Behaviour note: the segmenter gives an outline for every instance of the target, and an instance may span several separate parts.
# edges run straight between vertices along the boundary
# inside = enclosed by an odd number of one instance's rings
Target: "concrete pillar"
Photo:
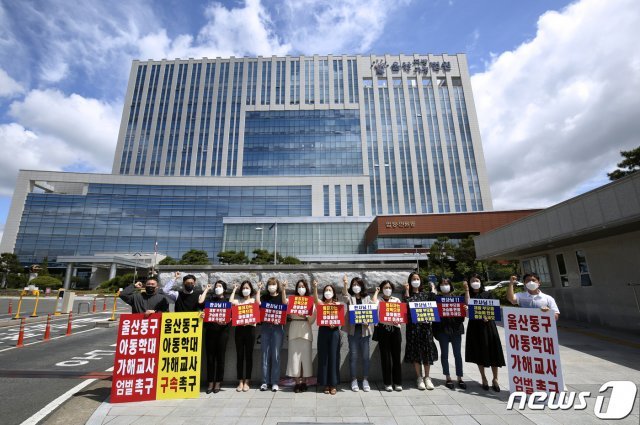
[[[110,280],[116,277],[117,266],[115,262],[111,264],[109,274],[109,280]]]
[[[68,263],[65,275],[64,282],[64,286],[63,284],[64,289],[70,289],[71,283],[71,278],[73,274],[74,268],[74,263]]]

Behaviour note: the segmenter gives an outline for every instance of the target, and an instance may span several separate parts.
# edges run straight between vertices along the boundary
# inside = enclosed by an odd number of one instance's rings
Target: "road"
[[[106,322],[110,317],[110,312],[99,312],[95,314],[73,314],[72,335],[64,337],[67,327],[67,315],[53,317],[50,341],[43,341],[46,314],[52,311],[53,303],[48,307],[44,303],[43,317],[35,319],[30,318],[25,328],[24,347],[16,348],[19,326],[19,320],[9,321],[6,313],[7,299],[0,299],[0,307],[5,314],[0,316],[0,378],[3,383],[0,387],[0,416],[3,424],[19,424],[31,417],[52,401],[85,380],[91,378],[103,379],[110,375],[106,371],[113,366],[117,328],[96,327],[96,322]],[[120,301],[117,306],[118,312],[130,312],[130,308]],[[33,324],[34,320],[43,320]]]

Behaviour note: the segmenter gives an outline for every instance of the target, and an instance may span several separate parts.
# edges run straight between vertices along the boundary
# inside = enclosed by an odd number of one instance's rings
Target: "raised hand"
[[[467,281],[465,281],[464,280],[463,285],[465,292],[468,292],[469,290],[469,286]]]
[[[312,285],[313,289],[317,289],[318,285],[318,283],[315,279],[312,283]]]
[[[139,282],[135,282],[134,287],[138,289],[142,289],[143,285],[142,282],[138,281]]]
[[[343,282],[345,286],[348,284],[348,279],[346,274],[344,274],[343,278]]]
[[[509,284],[512,285],[516,282],[517,282],[517,276],[513,275],[510,277],[510,281]]]
[[[261,281],[259,281],[257,287],[258,285],[258,290],[261,291],[262,291],[263,287],[263,282]]]

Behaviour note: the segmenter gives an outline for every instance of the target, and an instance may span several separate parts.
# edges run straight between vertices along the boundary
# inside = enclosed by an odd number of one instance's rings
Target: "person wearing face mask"
[[[465,362],[474,363],[478,365],[482,380],[482,387],[485,391],[489,390],[489,386],[485,373],[485,367],[491,367],[492,373],[492,389],[496,392],[500,392],[500,387],[498,383],[498,368],[506,365],[502,349],[502,346],[495,321],[484,319],[482,320],[469,320],[467,327],[465,350]],[[491,293],[486,291],[477,273],[470,278],[470,284],[464,281],[465,297],[467,305],[470,298],[487,299],[494,299]]]
[[[340,350],[340,330],[338,326],[320,326],[318,332],[317,350],[318,354],[318,370],[317,377],[318,387],[324,386],[323,393],[334,395],[337,393],[337,386],[339,382]],[[332,284],[328,284],[324,287],[322,299],[318,295],[317,281],[313,281],[314,298],[316,303],[320,305],[329,304],[339,304],[334,286]]]
[[[196,288],[196,277],[190,274],[183,277],[182,282],[183,288],[179,291],[173,289],[180,276],[180,272],[176,272],[175,277],[164,285],[163,290],[164,294],[171,300],[175,302],[174,312],[189,312],[198,311],[200,308],[200,304],[198,301],[202,292],[201,288]]]
[[[206,393],[219,393],[224,374],[225,356],[230,329],[230,324],[223,322],[204,322],[204,342],[206,350],[207,374],[208,387]],[[226,281],[218,280],[214,285],[208,284],[205,289],[199,297],[199,303],[203,305],[210,302],[226,302],[225,294],[227,287]]]
[[[250,388],[250,381],[252,372],[253,358],[253,354],[255,339],[255,325],[242,325],[235,327],[236,362],[237,372],[237,378],[239,381],[236,391],[242,391],[247,392]],[[255,296],[256,292],[250,281],[243,281],[239,287],[236,283],[229,298],[229,302],[233,305],[239,305],[256,303]],[[237,301],[235,294],[238,289],[240,289],[241,296]]]
[[[420,390],[433,390],[434,386],[429,376],[430,367],[438,358],[438,352],[434,341],[432,327],[432,323],[417,323],[409,322],[406,326],[406,341],[404,363],[413,363],[417,377],[417,388]],[[434,292],[424,290],[420,275],[414,272],[408,276],[408,281],[405,285],[404,302],[408,303],[413,302],[436,301]],[[424,375],[421,373],[424,365]]]
[[[399,324],[389,324],[379,323],[376,327],[374,334],[379,346],[382,372],[383,376],[383,382],[386,391],[391,392],[395,388],[396,391],[403,391],[401,383],[402,375],[401,369],[402,365],[401,360],[401,348],[402,338],[401,329]],[[387,302],[401,303],[400,299],[392,296],[393,289],[393,285],[390,281],[384,280],[376,289],[371,302],[379,304],[379,294],[382,290],[382,301]]]
[[[148,278],[143,285],[140,281],[130,285],[121,291],[119,297],[126,303],[132,307],[132,313],[143,313],[147,316],[157,312],[169,312],[169,303],[167,297],[158,290],[158,281],[154,278]],[[143,289],[141,292],[136,291]]]
[[[270,389],[274,392],[279,391],[280,368],[280,353],[282,348],[284,337],[284,325],[268,323],[262,323],[260,326],[260,341],[262,357],[262,369],[263,375],[262,380],[261,391],[266,391]],[[262,284],[259,285],[257,296],[257,303],[266,302],[277,304],[286,304],[286,281],[281,284],[276,278],[272,277],[267,280],[267,292],[261,295]]]
[[[539,308],[543,311],[553,310],[555,319],[558,320],[560,313],[554,298],[540,291],[540,279],[538,275],[534,273],[527,273],[523,278],[527,291],[515,294],[514,291],[514,285],[517,280],[517,276],[511,276],[507,291],[507,298],[512,304],[527,308]]]
[[[351,380],[351,389],[355,392],[359,391],[357,376],[357,365],[360,360],[363,371],[362,388],[364,392],[370,392],[370,385],[368,381],[370,354],[369,349],[370,337],[373,332],[373,326],[370,324],[359,324],[353,325],[347,320],[343,329],[346,332],[348,337]],[[343,278],[342,297],[346,305],[373,304],[371,297],[366,292],[366,288],[364,280],[359,277],[354,277],[349,284],[346,274]]]
[[[316,311],[314,307],[312,315],[306,317],[295,314],[289,315],[290,319],[288,337],[288,357],[286,375],[294,378],[296,383],[294,389],[295,393],[305,392],[307,389],[307,378],[313,376],[312,349],[313,334],[311,326],[314,322],[316,317]],[[310,296],[308,284],[305,279],[300,279],[296,284],[296,296]]]
[[[467,385],[463,380],[463,365],[461,351],[462,334],[464,334],[464,317],[442,317],[440,322],[434,324],[434,335],[439,342],[443,372],[446,378],[445,386],[450,389],[455,388],[450,376],[448,360],[449,346],[451,344],[455,362],[455,367],[458,385],[462,389],[466,389]],[[443,279],[436,288],[440,296],[449,296],[453,288],[448,279]]]

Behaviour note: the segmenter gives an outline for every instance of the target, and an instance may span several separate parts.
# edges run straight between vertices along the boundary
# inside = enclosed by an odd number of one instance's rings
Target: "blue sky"
[[[581,0],[572,2],[544,0],[430,0],[343,0],[255,0],[224,2],[185,0],[145,1],[52,0],[47,2],[0,0],[0,147],[5,154],[0,157],[0,225],[4,224],[18,169],[110,172],[131,60],[198,57],[346,53],[467,53],[495,209],[545,207],[601,185],[618,160],[620,150],[639,146],[640,122],[640,49],[637,42],[640,25],[640,3],[636,0]]]

